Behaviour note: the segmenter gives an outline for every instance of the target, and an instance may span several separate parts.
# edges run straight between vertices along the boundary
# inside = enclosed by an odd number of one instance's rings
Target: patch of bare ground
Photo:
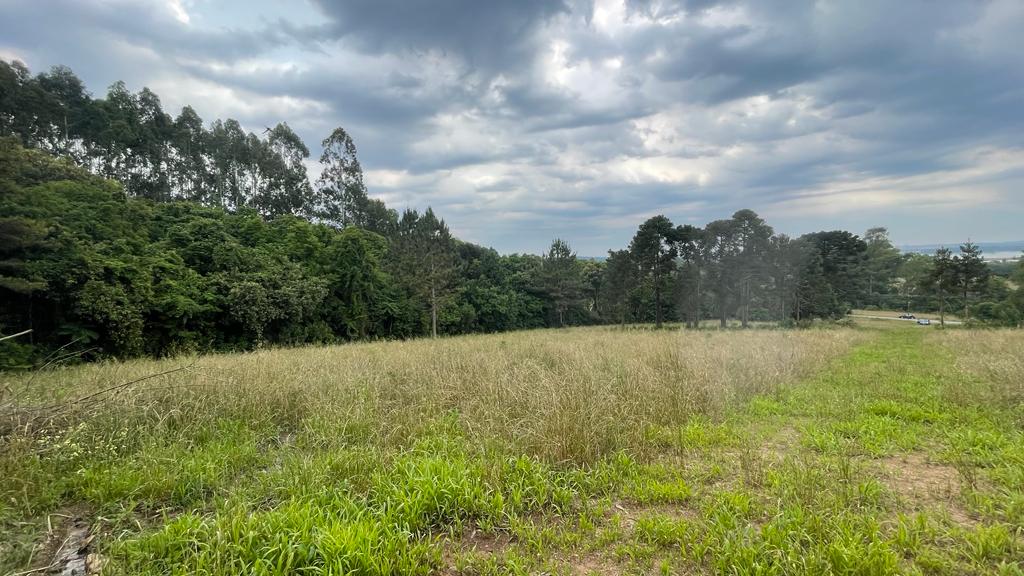
[[[508,549],[511,544],[511,538],[508,534],[484,532],[478,529],[466,529],[458,543],[458,547],[463,551],[491,554],[503,552]]]
[[[576,576],[611,576],[625,573],[624,567],[614,560],[594,551],[567,554],[555,554],[554,559],[556,565],[564,566],[569,574]]]
[[[697,518],[697,512],[680,504],[648,504],[642,505],[626,501],[616,501],[605,513],[606,518],[612,518],[617,516],[621,527],[631,531],[639,518],[651,516],[659,516],[675,520],[693,520]]]
[[[763,459],[771,461],[781,461],[797,447],[799,446],[800,433],[797,429],[788,425],[783,427],[764,441],[759,448],[760,455]]]
[[[957,469],[953,466],[932,461],[923,453],[914,452],[905,454],[877,459],[889,487],[901,500],[918,510],[942,508],[947,512],[951,520],[962,525],[973,525],[977,523],[964,506],[960,497],[961,485],[961,476]]]
[[[88,576],[100,573],[104,560],[95,550],[94,542],[95,537],[87,520],[88,514],[82,509],[67,509],[61,512],[48,515],[46,536],[36,549],[35,558],[30,569],[13,575],[44,574],[58,574],[62,576]]]
[[[467,527],[457,540],[445,540],[443,544],[442,563],[441,574],[461,574],[460,561],[468,558],[484,556],[501,556],[513,545],[511,535],[500,533],[486,532],[475,527]]]

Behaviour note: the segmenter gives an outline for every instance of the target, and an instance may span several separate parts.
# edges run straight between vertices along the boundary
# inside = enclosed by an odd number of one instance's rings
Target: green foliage
[[[0,334],[32,329],[30,337],[0,343],[2,367],[24,367],[72,341],[69,351],[86,350],[84,357],[162,355],[191,351],[249,349],[263,345],[414,336],[432,332],[433,326],[450,333],[506,330],[544,326],[556,322],[545,315],[554,307],[551,293],[546,291],[540,257],[504,255],[452,239],[445,225],[429,209],[423,215],[410,211],[389,238],[355,226],[340,229],[290,216],[266,217],[249,208],[231,212],[184,202],[161,202],[125,197],[120,187],[40,151],[25,149],[10,138],[0,140],[0,254]]]
[[[541,281],[543,287],[554,307],[557,317],[557,326],[565,326],[567,312],[580,306],[582,299],[581,295],[583,281],[581,268],[575,254],[564,240],[555,239],[548,252],[544,257],[541,272]]]
[[[0,64],[0,318],[0,335],[32,329],[27,340],[0,343],[0,367],[24,367],[70,341],[92,356],[166,355],[189,351],[248,349],[260,346],[493,331],[578,324],[683,321],[692,328],[713,317],[723,329],[735,318],[743,328],[755,321],[797,322],[841,317],[854,307],[945,309],[959,305],[965,319],[1000,325],[1020,325],[1024,314],[1021,280],[992,280],[976,245],[966,243],[958,256],[900,257],[883,228],[869,229],[864,239],[845,231],[818,232],[793,239],[778,234],[751,209],[703,226],[676,226],[663,214],[641,223],[627,250],[612,252],[606,262],[580,261],[563,240],[555,240],[546,256],[504,255],[457,240],[433,210],[396,212],[368,195],[354,141],[342,127],[322,141],[321,176],[311,185],[304,165],[311,151],[285,122],[257,135],[244,132],[237,120],[216,120],[208,128],[189,106],[175,119],[163,111],[158,96],[146,88],[134,95],[119,81],[101,98],[92,98],[70,69],[59,67],[33,77],[20,62]]]

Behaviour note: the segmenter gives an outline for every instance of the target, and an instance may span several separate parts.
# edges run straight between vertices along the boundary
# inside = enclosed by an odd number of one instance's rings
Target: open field
[[[92,534],[90,566],[102,564],[104,574],[526,574],[713,573],[810,574],[837,573],[1020,574],[1024,546],[1024,331],[921,330],[896,322],[864,321],[845,329],[717,331],[575,329],[257,352],[251,354],[93,365],[6,378],[6,399],[18,397],[21,410],[4,421],[0,468],[0,573],[47,567],[62,556],[59,549],[73,534]],[[181,366],[188,368],[111,390],[113,386]],[[49,411],[25,411],[57,403]]]

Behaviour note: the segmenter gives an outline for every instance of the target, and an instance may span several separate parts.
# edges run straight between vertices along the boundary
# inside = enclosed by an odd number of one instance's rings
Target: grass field
[[[1024,331],[918,330],[913,324],[866,320],[853,329],[689,331],[597,328],[544,331],[95,365],[6,378],[5,402],[16,396],[21,410],[6,417],[0,449],[0,574],[47,567],[75,529],[95,536],[88,547],[105,574],[611,574],[628,573],[819,574],[1022,574],[1024,540]],[[113,386],[182,366],[188,368],[111,390]]]
[[[896,318],[905,313],[903,310],[874,310],[856,309],[851,311],[851,314],[857,316],[876,316]],[[935,321],[940,321],[940,314],[936,312],[922,312],[911,310],[909,313],[920,319],[929,319]],[[945,321],[959,322],[962,319],[957,315],[955,310],[945,312]]]

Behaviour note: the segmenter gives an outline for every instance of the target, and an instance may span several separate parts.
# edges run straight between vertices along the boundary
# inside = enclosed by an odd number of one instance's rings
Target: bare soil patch
[[[950,465],[932,461],[924,454],[916,452],[878,459],[883,469],[889,487],[898,497],[917,509],[934,508],[944,508],[952,520],[962,525],[972,525],[976,523],[962,503],[960,496],[961,478],[956,468]]]
[[[89,515],[82,509],[67,509],[61,512],[48,515],[48,532],[37,548],[36,560],[32,564],[32,570],[25,574],[58,574],[62,576],[88,576],[99,573],[104,562],[103,558],[96,550],[94,544],[95,536],[92,532],[92,527],[86,519]]]

